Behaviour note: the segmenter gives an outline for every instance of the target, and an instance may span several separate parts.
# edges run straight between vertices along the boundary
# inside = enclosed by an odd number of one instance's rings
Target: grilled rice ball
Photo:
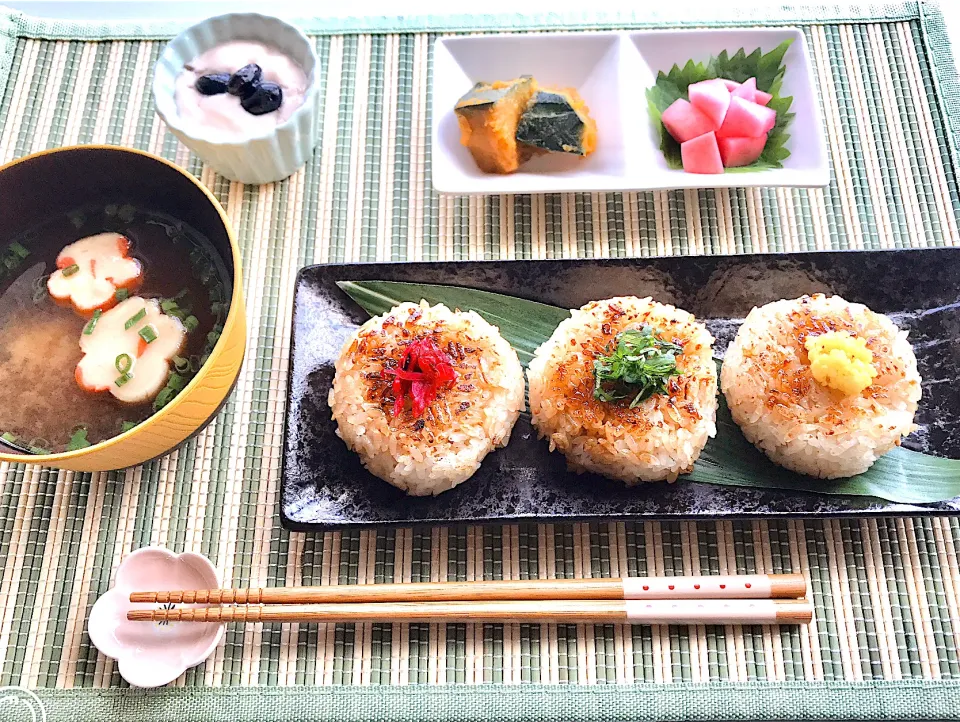
[[[350,336],[336,363],[336,372],[328,400],[338,427],[338,434],[371,473],[415,496],[439,494],[472,477],[489,451],[506,445],[524,403],[524,377],[517,354],[496,328],[474,312],[450,311],[446,306],[404,303],[384,315],[372,318]]]
[[[721,374],[722,388],[733,417],[746,437],[773,461],[795,472],[825,479],[847,477],[862,473],[914,429],[914,417],[921,394],[921,382],[914,353],[905,332],[898,329],[891,320],[861,304],[851,303],[838,296],[815,295],[778,301],[751,310],[726,353]]]
[[[691,471],[708,438],[715,435],[717,373],[712,354],[713,337],[689,312],[645,298],[621,297],[588,303],[560,324],[550,339],[538,349],[528,371],[532,420],[542,438],[548,439],[551,449],[565,454],[569,468],[577,472],[594,472],[632,485],[646,481],[674,481],[679,475]],[[677,344],[683,350],[675,359],[678,373],[665,381],[665,393],[656,393],[630,409],[630,400],[606,401],[595,398],[594,361],[608,353],[621,332],[649,326],[663,340]]]

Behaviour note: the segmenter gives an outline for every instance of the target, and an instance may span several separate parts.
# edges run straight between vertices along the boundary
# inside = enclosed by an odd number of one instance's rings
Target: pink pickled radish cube
[[[776,114],[774,110],[743,99],[739,97],[732,97],[730,106],[723,123],[717,131],[717,137],[759,137],[769,132],[773,127],[776,121]]]
[[[691,104],[709,118],[713,124],[712,130],[719,128],[723,122],[731,100],[731,94],[722,79],[713,79],[691,84],[688,88],[688,93]]]
[[[720,156],[724,167],[729,168],[749,165],[755,162],[760,156],[764,148],[768,136],[765,134],[758,137],[724,137],[717,140]]]
[[[755,92],[754,102],[762,106],[767,106],[772,99],[772,94],[757,89]]]
[[[751,102],[756,102],[755,98],[756,90],[756,79],[753,76],[745,81],[736,89],[732,93],[732,97],[740,97]]]
[[[683,167],[686,172],[704,174],[715,174],[723,172],[723,166],[715,133],[711,131],[681,144],[681,154]]]
[[[716,129],[715,125],[702,113],[684,99],[678,99],[662,113],[661,119],[667,130],[674,139],[681,143]]]
[[[731,93],[741,85],[735,81],[727,79],[722,79],[722,81],[727,88]]]

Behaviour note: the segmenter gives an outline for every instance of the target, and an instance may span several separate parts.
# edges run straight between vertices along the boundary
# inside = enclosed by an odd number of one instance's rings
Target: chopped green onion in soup
[[[127,320],[125,324],[125,330],[129,330],[146,317],[146,309],[144,308],[139,310],[136,314]]]
[[[96,309],[91,319],[85,327],[84,326],[83,335],[89,336],[93,333],[99,320],[103,313],[101,309]]]
[[[117,356],[115,362],[115,366],[118,372],[122,374],[127,374],[131,369],[133,365],[133,358],[128,354],[124,353]]]
[[[149,344],[157,340],[158,336],[155,329],[152,325],[148,325],[142,328],[141,328],[138,334],[145,343]]]

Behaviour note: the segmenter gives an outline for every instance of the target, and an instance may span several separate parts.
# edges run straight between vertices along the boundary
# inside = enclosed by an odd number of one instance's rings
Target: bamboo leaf
[[[825,480],[793,473],[777,465],[756,449],[743,435],[734,421],[721,393],[717,415],[717,436],[709,441],[688,479],[700,482],[728,486],[787,490],[831,495],[875,497],[898,503],[917,504],[932,503],[960,496],[960,461],[928,455],[898,447],[882,457],[864,474],[841,479]]]
[[[552,306],[509,296],[461,287],[379,281],[367,281],[355,282],[338,282],[338,286],[372,316],[386,313],[399,303],[425,300],[432,304],[441,303],[454,310],[472,310],[500,329],[500,333],[514,347],[522,364],[526,367],[538,347],[551,335],[558,324],[570,315],[569,311]]]
[[[960,497],[960,461],[928,455],[898,447],[881,458],[864,474],[843,479],[823,480],[792,473],[776,465],[747,441],[732,418],[721,394],[717,417],[717,437],[709,441],[691,473],[682,478],[709,484],[834,495],[878,498],[897,503],[926,504]],[[442,303],[452,309],[473,310],[499,328],[502,335],[517,351],[522,364],[526,367],[536,349],[551,336],[557,325],[570,315],[568,310],[511,296],[454,286],[378,281],[346,281],[337,284],[365,310],[372,315],[381,315],[402,302]]]
[[[659,72],[655,85],[645,91],[651,119],[660,134],[661,148],[668,167],[682,170],[680,145],[666,130],[661,120],[662,113],[679,98],[688,99],[688,86],[694,83],[720,77],[742,83],[750,77],[756,77],[758,89],[774,95],[768,106],[777,111],[777,120],[770,132],[763,152],[756,162],[748,166],[725,169],[724,173],[737,173],[766,169],[782,168],[782,161],[791,154],[784,145],[790,136],[785,132],[795,115],[789,112],[793,97],[780,97],[783,76],[786,70],[783,59],[793,39],[788,39],[764,55],[758,47],[748,55],[742,47],[731,56],[725,51],[703,63],[694,63],[691,59],[682,68],[675,64],[668,73]]]

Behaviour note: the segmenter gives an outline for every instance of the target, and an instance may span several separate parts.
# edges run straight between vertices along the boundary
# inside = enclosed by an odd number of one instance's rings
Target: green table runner
[[[661,9],[644,15],[304,20],[321,60],[321,141],[313,161],[288,181],[259,187],[229,183],[204,166],[171,136],[152,111],[150,71],[174,25],[56,23],[0,12],[0,163],[43,148],[79,143],[115,143],[150,150],[183,165],[213,188],[241,237],[250,327],[248,354],[236,391],[214,424],[176,454],[124,473],[82,474],[0,464],[0,685],[33,688],[52,719],[556,719],[943,718],[960,716],[960,521],[944,518],[514,525],[291,534],[278,525],[278,484],[293,282],[300,265],[330,261],[637,256],[954,245],[960,242],[956,149],[960,92],[940,13],[930,4],[905,2],[854,7],[802,6],[731,12],[712,7],[699,24],[798,24],[808,37],[828,133],[832,179],[829,188],[567,194],[473,198],[437,195],[431,188],[429,136],[433,39],[439,34],[468,30],[631,27],[691,24],[679,10]],[[500,578],[799,571],[808,576],[817,610],[814,625],[802,628],[593,625],[231,625],[215,655],[165,690],[131,691],[86,637],[86,617],[125,554],[148,543],[204,553],[222,570],[226,585],[243,586]]]

